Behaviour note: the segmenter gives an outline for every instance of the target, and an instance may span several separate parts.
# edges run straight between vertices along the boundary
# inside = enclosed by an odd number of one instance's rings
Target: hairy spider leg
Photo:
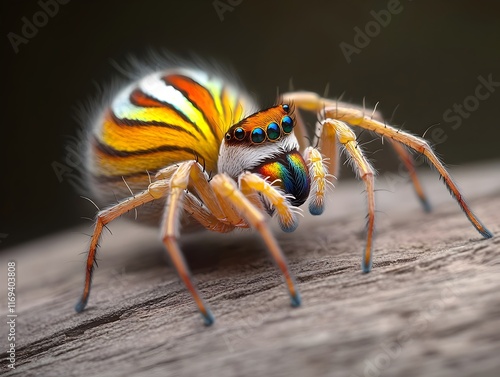
[[[225,217],[224,213],[217,204],[217,200],[212,190],[200,165],[195,161],[188,161],[180,164],[172,175],[170,181],[170,188],[167,199],[166,208],[164,212],[162,224],[162,233],[161,238],[180,278],[192,296],[204,320],[205,325],[210,325],[214,322],[214,318],[210,310],[202,298],[193,280],[188,266],[178,244],[178,239],[180,235],[179,225],[182,214],[181,205],[184,209],[183,204],[186,191],[190,185],[194,187],[200,198],[207,205],[214,216],[221,219]]]
[[[425,212],[431,212],[432,208],[430,203],[427,197],[419,180],[415,169],[415,165],[413,157],[409,152],[405,146],[398,142],[390,138],[389,139],[390,143],[399,157],[403,163],[408,173],[413,185],[415,192],[418,197],[421,204]]]
[[[365,274],[370,271],[372,266],[372,252],[375,216],[374,174],[374,171],[370,163],[364,155],[361,148],[356,140],[356,135],[347,124],[339,120],[327,118],[322,123],[323,128],[332,128],[328,131],[322,132],[322,135],[330,135],[334,132],[338,141],[345,149],[355,172],[363,181],[365,185],[368,209],[367,222],[366,244],[362,259],[362,270]]]
[[[264,214],[250,202],[244,194],[238,188],[235,182],[226,173],[215,175],[211,182],[215,191],[219,193],[232,205],[236,208],[241,215],[245,218],[252,228],[256,229],[260,234],[269,250],[274,260],[284,276],[288,289],[292,306],[299,306],[301,302],[300,294],[296,288],[294,280],[290,272],[285,258],[268,225]],[[277,190],[272,187],[263,179],[252,173],[245,173],[239,178],[243,186],[247,185],[256,191],[264,195],[272,203],[275,197],[275,206],[280,206],[277,204],[285,198],[282,194],[280,199]]]
[[[338,118],[342,119],[348,123],[374,132],[385,137],[388,137],[406,145],[425,156],[428,160],[437,170],[452,195],[456,200],[469,220],[480,234],[485,238],[491,238],[492,234],[482,223],[476,215],[472,211],[452,178],[442,163],[433,151],[427,141],[421,138],[371,119],[349,109],[333,109],[332,113]]]
[[[81,297],[75,306],[76,312],[82,312],[87,304],[90,292],[92,277],[96,261],[96,255],[97,249],[103,228],[110,222],[122,215],[144,204],[163,197],[166,193],[169,187],[167,180],[160,180],[154,182],[149,185],[148,189],[137,194],[132,197],[128,198],[109,208],[98,212],[94,229],[91,239],[87,257],[84,289]]]
[[[325,200],[326,192],[329,186],[333,187],[333,183],[331,181],[333,177],[328,171],[322,152],[313,147],[308,147],[304,152],[304,158],[308,165],[311,182],[311,189],[309,197],[309,212],[313,215],[320,215],[324,212],[325,206]]]
[[[324,111],[327,104],[331,108],[349,108],[365,114],[365,108],[337,100],[325,99],[320,97],[315,93],[305,92],[284,93],[281,99],[285,101],[297,102],[297,106],[303,110],[315,112],[325,117]],[[409,151],[399,143],[389,139],[391,145],[407,170],[416,194],[425,212],[431,212],[431,205],[422,187],[415,169],[414,159]],[[333,177],[338,177],[338,171],[340,166],[338,156],[338,152],[334,150],[337,146],[337,143],[323,142],[323,137],[315,135],[314,145],[317,145],[322,154],[326,157],[328,157],[329,169]],[[383,122],[382,114],[378,111],[375,108],[370,115],[370,119],[374,119]],[[333,135],[328,135],[330,140]],[[298,111],[296,115],[301,115]],[[318,127],[320,126],[318,121]]]
[[[442,163],[433,151],[427,141],[419,137],[385,124],[364,114],[359,108],[339,106],[335,101],[319,97],[316,93],[308,92],[284,93],[283,98],[291,101],[301,109],[318,112],[324,111],[325,116],[343,121],[352,126],[359,127],[374,132],[379,135],[392,139],[405,145],[425,156],[430,164],[435,167],[443,180],[446,186],[476,230],[485,238],[491,238],[493,235],[482,223],[479,219],[471,210],[460,191]]]
[[[237,187],[235,182],[227,176],[218,174],[208,183],[208,177],[197,161],[189,161],[180,164],[170,178],[170,188],[162,228],[162,239],[180,277],[192,295],[206,325],[211,325],[214,319],[209,309],[199,294],[197,289],[191,278],[191,274],[182,254],[177,241],[179,237],[180,207],[187,197],[190,204],[183,207],[191,213],[195,212],[204,218],[202,223],[207,229],[229,231],[231,227],[253,227],[259,232],[276,263],[284,275],[293,306],[300,306],[300,296],[297,290],[283,254],[266,223],[264,215]],[[253,195],[253,190],[259,193],[276,209],[280,223],[290,227],[296,227],[297,222],[293,209],[288,204],[285,196],[263,179],[253,173],[244,173],[240,178],[240,183],[248,195]],[[193,211],[196,201],[195,197],[185,195],[188,188],[196,191],[201,201],[207,208],[204,212]],[[228,194],[227,187],[233,187],[236,192]],[[230,227],[223,225],[218,223],[228,223]],[[235,196],[238,200],[232,200]]]

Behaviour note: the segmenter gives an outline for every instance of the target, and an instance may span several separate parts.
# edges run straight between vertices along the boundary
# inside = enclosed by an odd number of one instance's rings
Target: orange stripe
[[[135,89],[130,95],[129,99],[131,103],[137,106],[142,107],[160,107],[164,106],[163,104],[155,99],[148,96],[141,90],[139,89]]]
[[[170,84],[183,93],[190,102],[198,109],[199,109],[209,125],[215,138],[220,141],[223,135],[219,131],[220,126],[219,123],[224,120],[223,115],[219,113],[216,107],[214,99],[209,90],[192,79],[184,76],[176,75],[170,75],[163,78],[169,84]]]

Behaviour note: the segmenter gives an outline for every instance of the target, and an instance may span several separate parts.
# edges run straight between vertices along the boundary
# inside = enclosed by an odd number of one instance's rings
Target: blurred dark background
[[[399,7],[395,1],[252,1],[248,0],[164,1],[71,1],[45,12],[39,1],[2,1],[1,22],[3,37],[3,112],[1,142],[0,248],[78,224],[83,216],[93,217],[95,211],[92,205],[80,198],[73,188],[76,174],[66,156],[65,146],[78,138],[79,123],[75,120],[76,108],[90,99],[114,77],[123,78],[112,62],[123,63],[131,56],[142,58],[149,49],[158,50],[166,49],[176,55],[188,59],[195,55],[218,61],[237,70],[248,90],[267,104],[274,100],[277,87],[287,91],[291,77],[296,89],[307,89],[322,93],[329,82],[331,98],[345,93],[344,100],[361,103],[364,97],[369,107],[380,101],[379,109],[389,118],[399,104],[393,122],[421,136],[429,126],[438,123],[443,133],[427,134],[449,166],[500,157],[500,126],[498,118],[500,88],[494,88],[487,99],[473,100],[481,77],[500,82],[500,6],[497,2],[457,1],[401,1]],[[381,152],[373,156],[380,171],[394,169],[398,166],[391,153]],[[447,122],[442,118],[455,104],[463,104],[465,100],[474,110]],[[381,16],[386,26],[377,26],[373,13],[386,10],[392,5],[398,13],[392,14],[390,21]],[[372,34],[365,46],[355,44],[356,26]],[[359,49],[347,59],[340,47],[341,42]],[[37,31],[24,27],[26,20],[40,24]]]

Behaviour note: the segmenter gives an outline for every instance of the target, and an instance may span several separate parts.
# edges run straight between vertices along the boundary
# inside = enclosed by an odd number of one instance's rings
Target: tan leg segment
[[[304,158],[308,165],[311,182],[311,186],[309,204],[309,212],[313,215],[320,215],[323,213],[325,206],[325,198],[328,185],[334,186],[331,181],[334,177],[328,173],[322,153],[317,149],[309,146],[304,152]],[[323,129],[326,128],[334,129],[331,125],[325,123],[325,127],[322,126]],[[336,138],[332,139],[334,143]],[[324,144],[327,145],[326,141]]]
[[[304,121],[299,111],[295,112],[295,118],[296,124],[293,131],[298,141],[300,150],[302,151],[306,149],[310,144],[310,141],[306,126]]]
[[[231,224],[221,221],[212,214],[208,210],[194,195],[189,192],[186,192],[183,207],[186,213],[188,213],[198,222],[208,230],[220,233],[226,233],[234,230],[235,226]]]
[[[192,280],[191,274],[178,245],[179,229],[179,225],[182,212],[182,208],[185,192],[190,182],[190,178],[192,174],[196,177],[196,169],[197,163],[193,161],[180,164],[177,170],[172,176],[170,182],[170,190],[164,215],[162,225],[162,240],[174,266],[179,276],[192,296],[203,318],[206,325],[211,325],[214,320],[213,315],[201,297],[195,285]],[[215,199],[213,204],[216,204]]]
[[[371,271],[372,259],[372,249],[374,228],[375,216],[374,179],[374,172],[369,162],[363,154],[361,149],[357,142],[354,132],[343,122],[333,119],[324,119],[324,127],[334,127],[336,131],[338,140],[346,149],[348,156],[359,174],[360,178],[364,181],[366,190],[368,205],[368,215],[366,243],[365,249],[362,260],[362,269],[365,273]]]
[[[338,150],[336,133],[333,127],[326,127],[320,122],[320,133],[319,138],[317,141],[318,148],[321,153],[325,158],[324,161],[328,165],[331,175],[327,178],[329,182],[333,183],[334,178],[338,176],[339,168],[339,152]]]
[[[254,206],[251,203],[239,189],[234,181],[230,177],[225,174],[217,174],[211,181],[215,191],[219,193],[238,210],[239,213],[245,218],[252,228],[256,229],[262,237],[276,263],[284,275],[285,279],[291,299],[292,306],[299,306],[301,301],[299,293],[296,288],[284,256],[280,248],[272,234],[265,220],[265,215]]]
[[[238,228],[247,228],[249,227],[247,223],[238,212],[226,198],[214,187],[213,178],[210,182],[219,203],[219,204],[225,215],[225,220],[229,223],[233,225]]]
[[[431,165],[435,167],[453,196],[456,200],[472,224],[481,235],[486,238],[491,238],[493,235],[472,212],[455,183],[446,169],[427,142],[421,138],[402,131],[387,125],[377,120],[365,115],[364,112],[356,108],[339,106],[335,101],[322,98],[315,93],[307,92],[299,92],[295,93],[287,93],[282,96],[284,100],[293,101],[297,107],[306,110],[317,112],[322,112],[326,108],[324,112],[325,117],[337,119],[347,123],[353,126],[357,126],[374,132],[384,137],[389,138],[406,145],[426,157]]]
[[[488,238],[492,237],[491,233],[472,212],[449,173],[439,159],[435,154],[430,146],[424,139],[407,133],[377,121],[364,117],[360,117],[360,113],[352,110],[339,108],[339,110],[327,111],[328,115],[337,117],[352,125],[361,127],[367,129],[385,137],[387,137],[406,145],[425,156],[431,164],[435,167],[453,196],[456,200],[472,224],[483,237]]]
[[[91,282],[96,258],[96,254],[99,241],[104,226],[125,213],[151,201],[164,197],[168,190],[169,186],[167,180],[160,180],[150,184],[148,189],[109,208],[98,212],[93,234],[91,238],[90,246],[87,258],[86,267],[86,273],[83,294],[74,309],[78,312],[83,311],[88,301],[91,286]]]
[[[426,212],[431,212],[431,206],[429,201],[421,185],[415,170],[414,160],[412,156],[406,148],[400,143],[393,140],[394,139],[388,139],[401,160],[405,166],[407,170],[413,185],[415,191],[423,207]]]
[[[272,206],[276,211],[281,229],[286,232],[292,232],[297,228],[298,224],[296,213],[299,209],[289,204],[286,196],[279,191],[264,179],[257,175],[245,171],[239,178],[240,188],[242,192],[251,203],[253,201],[249,199],[249,197],[254,198],[256,192],[261,194]],[[255,209],[260,209],[260,207],[254,205]]]

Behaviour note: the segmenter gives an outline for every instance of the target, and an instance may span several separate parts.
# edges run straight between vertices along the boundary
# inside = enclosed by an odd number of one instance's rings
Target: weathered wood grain
[[[408,185],[396,179],[379,178],[378,187],[389,187],[393,192],[379,191],[374,267],[372,273],[363,276],[360,271],[360,255],[364,242],[362,236],[365,211],[361,183],[349,181],[339,181],[326,215],[318,218],[306,217],[294,234],[276,233],[298,282],[303,299],[303,307],[291,309],[281,276],[268,258],[262,245],[254,234],[242,232],[230,235],[201,234],[185,237],[182,244],[202,293],[217,317],[214,326],[205,328],[190,297],[166,262],[156,231],[126,221],[110,225],[113,235],[104,236],[88,310],[76,315],[73,308],[82,287],[84,254],[89,239],[79,232],[90,232],[90,228],[48,237],[1,253],[1,280],[5,281],[6,261],[17,261],[18,312],[16,369],[6,374],[13,376],[416,376],[496,376],[500,368],[500,179],[500,162],[492,163],[467,167],[453,171],[476,213],[497,237],[486,241],[475,231],[433,173],[423,174],[423,180],[435,208],[432,214],[423,213]],[[0,343],[4,352],[7,342],[3,334]],[[3,353],[1,373],[7,373]],[[6,291],[2,288],[1,301],[6,302]],[[2,323],[6,313],[2,305]]]

